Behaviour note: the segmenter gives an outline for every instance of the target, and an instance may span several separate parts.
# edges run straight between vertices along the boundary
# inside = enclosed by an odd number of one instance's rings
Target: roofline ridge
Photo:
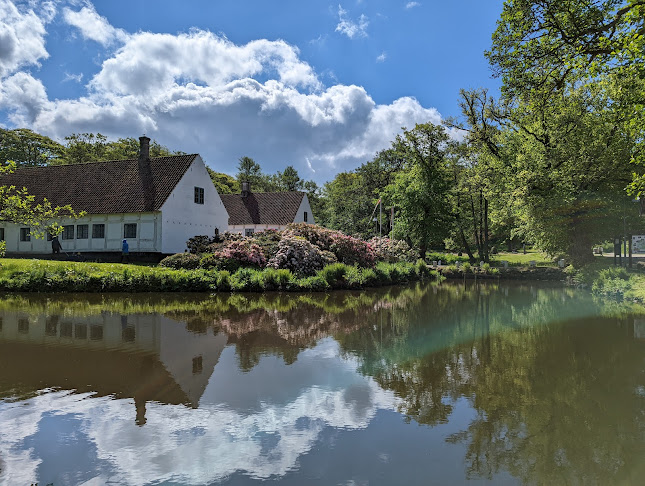
[[[126,159],[114,159],[98,161],[95,160],[78,163],[54,164],[50,165],[36,166],[30,166],[16,167],[16,171],[20,170],[29,169],[41,169],[59,167],[80,166],[96,164],[101,164],[119,162],[138,162],[138,158],[128,158]],[[153,160],[173,158],[178,157],[193,157],[200,156],[199,153],[195,153],[189,154],[174,155],[154,157],[150,157],[149,160]]]

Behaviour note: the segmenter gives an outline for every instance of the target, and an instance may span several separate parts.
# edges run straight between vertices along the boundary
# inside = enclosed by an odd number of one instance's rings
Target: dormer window
[[[204,204],[204,188],[199,187],[195,187],[194,190],[194,202],[197,204]]]

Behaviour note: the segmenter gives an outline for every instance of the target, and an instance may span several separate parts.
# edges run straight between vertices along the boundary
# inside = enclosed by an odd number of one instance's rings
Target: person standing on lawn
[[[122,256],[121,263],[128,263],[129,261],[129,246],[127,240],[128,239],[123,239],[122,246]]]

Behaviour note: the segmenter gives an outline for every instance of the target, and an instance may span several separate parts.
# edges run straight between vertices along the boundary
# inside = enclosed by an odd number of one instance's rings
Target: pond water
[[[5,295],[0,297],[0,484],[18,485],[189,484],[245,485],[266,482],[294,485],[539,484],[642,484],[645,476],[645,318],[619,304],[596,301],[587,293],[566,288],[515,283],[418,285],[369,291],[311,295],[142,296],[126,295]]]

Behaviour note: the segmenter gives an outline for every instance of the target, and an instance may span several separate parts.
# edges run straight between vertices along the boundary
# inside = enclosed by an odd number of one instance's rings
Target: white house
[[[37,198],[46,198],[55,206],[71,205],[76,212],[84,211],[86,215],[80,219],[59,222],[65,227],[59,238],[64,252],[100,253],[120,252],[123,238],[127,239],[131,252],[167,254],[183,252],[188,239],[196,235],[211,235],[228,229],[228,214],[199,154],[149,158],[149,137],[140,137],[140,154],[138,159],[121,160],[73,165],[21,168],[10,174],[0,177],[0,185],[13,185],[19,188],[24,187]],[[0,240],[5,240],[8,254],[42,254],[51,252],[51,241],[33,238],[29,226],[0,222]]]
[[[289,192],[257,193],[251,192],[249,183],[242,183],[242,194],[222,194],[220,197],[229,215],[228,224],[228,232],[240,233],[246,236],[269,229],[284,230],[289,223],[307,222],[311,224],[315,223],[309,202],[306,193],[294,191]]]

